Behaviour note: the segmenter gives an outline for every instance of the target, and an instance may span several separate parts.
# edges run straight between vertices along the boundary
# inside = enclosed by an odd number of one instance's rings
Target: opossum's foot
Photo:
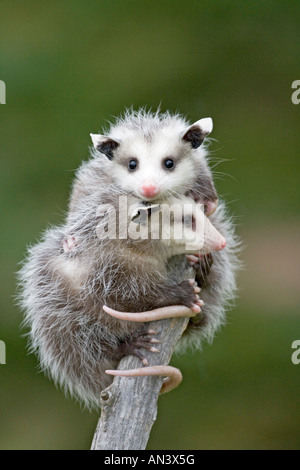
[[[195,253],[190,255],[186,255],[186,257],[190,266],[194,267],[195,270],[207,270],[209,271],[213,263],[212,255],[209,253],[204,255],[199,253]]]
[[[78,242],[76,238],[77,237],[72,236],[68,236],[70,237],[65,238],[62,243],[63,249],[66,254],[70,253],[73,249],[77,246]]]
[[[187,258],[190,265],[195,269],[196,273],[196,280],[198,285],[201,288],[207,285],[208,277],[212,267],[213,263],[213,259],[211,254],[204,255],[200,255],[196,253],[192,255],[187,255]]]
[[[181,294],[178,302],[186,306],[196,313],[199,313],[204,303],[199,297],[200,288],[197,283],[194,279],[190,279],[180,283],[178,287],[181,289]]]
[[[149,351],[155,353],[160,351],[152,345],[155,344],[160,343],[160,341],[152,336],[158,334],[155,330],[146,330],[139,333],[135,336],[132,336],[128,339],[121,343],[120,347],[120,351],[121,357],[129,355],[133,355],[139,358],[144,365],[147,366],[149,365],[148,361],[145,356],[139,349],[145,349]]]
[[[186,255],[186,257],[190,266],[194,267],[197,270],[200,265],[200,261],[204,259],[204,255],[198,253],[194,253],[196,254]]]

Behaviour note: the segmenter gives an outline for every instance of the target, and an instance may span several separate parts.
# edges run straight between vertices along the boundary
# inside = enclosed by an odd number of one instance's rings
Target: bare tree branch
[[[113,383],[101,392],[101,415],[93,439],[91,450],[145,450],[151,430],[157,415],[157,402],[163,382],[163,377],[115,377]],[[161,341],[159,353],[148,353],[147,358],[150,365],[168,365],[176,345],[188,323],[189,318],[170,318],[149,323],[149,328],[158,332],[157,338]],[[142,365],[136,357],[127,356],[120,361],[118,369],[124,370],[138,368]],[[182,279],[192,277],[193,270],[187,268]]]
[[[152,426],[156,420],[157,408],[157,402],[163,379],[162,377],[115,377],[113,383],[101,393],[101,416],[94,437],[91,450],[130,450],[145,449],[147,444]],[[149,364],[156,365],[168,364],[176,344],[183,332],[189,320],[187,317],[177,319],[167,319],[150,323],[149,327],[158,331],[158,338],[163,342],[160,346],[160,353],[153,353],[149,359]],[[140,361],[131,355],[121,359],[118,369],[132,369],[140,367]]]

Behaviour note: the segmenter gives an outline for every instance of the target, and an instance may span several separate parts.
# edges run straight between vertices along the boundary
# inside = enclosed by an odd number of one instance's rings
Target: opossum
[[[212,175],[206,160],[207,152],[204,141],[213,129],[213,122],[211,118],[203,118],[191,125],[178,115],[153,113],[147,112],[141,109],[137,112],[126,112],[124,117],[119,118],[115,125],[112,125],[107,135],[90,133],[94,147],[93,151],[94,161],[82,165],[73,186],[69,208],[69,213],[78,213],[78,209],[92,195],[98,198],[101,191],[114,191],[115,187],[122,189],[125,194],[132,194],[146,201],[162,201],[171,196],[191,196],[198,203],[203,204],[205,213],[208,217],[215,211],[218,201],[218,196],[213,181]],[[69,252],[81,242],[71,234],[63,242],[64,252]],[[105,179],[100,183],[98,179],[101,170]],[[103,154],[108,158],[103,160]]]
[[[215,210],[218,198],[211,173],[206,160],[207,152],[204,140],[212,131],[213,123],[211,118],[203,118],[191,125],[179,115],[152,113],[141,110],[137,112],[129,111],[114,124],[106,134],[90,134],[94,145],[94,167],[92,163],[82,166],[78,174],[73,188],[70,205],[70,211],[76,208],[76,204],[93,191],[90,180],[95,181],[94,171],[102,171],[106,177],[105,185],[116,185],[124,190],[128,194],[133,194],[146,201],[162,200],[167,196],[171,195],[175,196],[190,195],[198,202],[204,204],[205,212],[208,216]],[[103,160],[103,154],[108,158]]]
[[[155,352],[153,332],[137,322],[120,320],[105,313],[102,306],[106,305],[117,311],[133,312],[146,311],[172,305],[184,305],[191,320],[181,344],[199,346],[203,338],[210,339],[223,320],[225,308],[233,298],[235,290],[236,248],[237,244],[231,220],[227,215],[223,203],[219,203],[215,211],[216,197],[210,171],[204,159],[205,151],[201,143],[207,134],[210,121],[202,121],[203,130],[199,124],[190,127],[181,117],[140,112],[128,114],[110,129],[109,136],[92,135],[94,145],[93,158],[79,169],[72,192],[68,214],[64,225],[46,231],[44,239],[30,250],[19,277],[22,288],[21,303],[26,312],[25,323],[30,330],[31,348],[38,353],[41,365],[63,388],[88,406],[99,406],[100,391],[113,380],[104,371],[115,368],[120,358],[127,354],[136,354],[146,365],[147,361],[139,349],[144,348]],[[117,218],[124,208],[119,206],[120,197],[129,198],[130,204],[162,203],[185,195],[194,201],[203,203],[213,225],[227,239],[227,245],[219,241],[218,250],[203,260],[196,256],[189,259],[196,269],[196,279],[201,288],[201,301],[199,297],[199,286],[189,279],[178,284],[169,268],[170,256],[185,270],[187,259],[174,249],[174,243],[165,243],[161,240],[120,238],[112,239],[99,237],[99,229],[103,228],[110,210],[115,209]],[[105,205],[108,211],[98,210]]]
[[[239,267],[238,255],[240,243],[235,234],[233,221],[223,201],[218,204],[218,196],[214,184],[212,174],[207,161],[207,147],[205,141],[213,128],[212,118],[203,118],[191,124],[180,115],[167,112],[162,114],[158,110],[155,114],[141,109],[137,111],[129,110],[112,124],[106,132],[99,134],[90,134],[93,142],[92,159],[81,166],[78,171],[73,186],[69,205],[68,222],[72,223],[73,219],[83,217],[90,204],[102,201],[116,192],[121,192],[125,195],[133,195],[149,203],[162,202],[171,197],[181,197],[185,195],[204,205],[205,214],[210,217],[213,224],[227,238],[227,248],[222,253],[209,255],[202,259],[194,255],[189,257],[189,262],[196,270],[196,282],[204,290],[201,295],[207,299],[205,311],[200,320],[193,320],[193,326],[188,329],[189,338],[186,344],[199,347],[202,337],[212,341],[215,331],[222,322],[226,308],[234,300],[236,292],[236,272]],[[82,248],[79,238],[70,232],[63,242],[64,251],[73,255]],[[193,329],[197,329],[197,334],[193,335]],[[214,213],[219,204],[218,214]],[[185,342],[181,341],[182,349]],[[181,262],[186,263],[182,257]]]

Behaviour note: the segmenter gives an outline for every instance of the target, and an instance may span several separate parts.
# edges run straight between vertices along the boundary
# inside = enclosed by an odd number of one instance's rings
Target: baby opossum
[[[91,134],[94,147],[93,161],[83,165],[78,173],[73,189],[70,206],[70,211],[77,210],[76,205],[95,189],[91,185],[90,177],[95,182],[95,172],[101,171],[105,177],[105,186],[111,185],[120,187],[128,194],[133,194],[146,201],[162,200],[169,195],[175,196],[190,195],[198,202],[204,204],[206,215],[210,215],[215,209],[217,201],[217,193],[213,183],[212,175],[205,158],[207,153],[203,141],[211,132],[213,127],[212,118],[204,118],[190,125],[180,116],[171,114],[147,113],[142,110],[133,113],[128,112],[113,125],[107,135],[97,134]]]
[[[93,159],[83,164],[78,170],[70,199],[68,221],[84,216],[86,210],[93,201],[101,201],[116,191],[123,191],[124,195],[133,195],[151,203],[159,202],[173,196],[181,197],[185,195],[192,197],[196,202],[204,205],[205,212],[215,226],[227,239],[227,248],[217,255],[212,254],[202,259],[190,256],[189,260],[196,270],[196,281],[204,290],[200,296],[207,300],[204,313],[199,324],[194,320],[193,325],[189,330],[189,339],[187,344],[199,347],[200,337],[213,338],[215,329],[221,324],[226,306],[235,298],[236,289],[235,274],[239,264],[237,256],[239,249],[239,242],[234,232],[234,226],[223,201],[219,205],[218,214],[214,214],[219,199],[213,182],[212,174],[207,162],[207,151],[204,140],[211,132],[213,127],[212,118],[201,119],[190,125],[181,115],[173,115],[168,112],[163,114],[147,112],[142,109],[138,111],[127,111],[105,134],[91,134],[94,147],[92,153]],[[80,248],[80,239],[69,231],[63,242],[64,250],[75,254]],[[185,263],[183,257],[180,262]]]
[[[113,306],[116,310],[147,311],[171,305],[184,305],[189,308],[178,310],[181,316],[193,316],[200,312],[203,302],[197,297],[200,290],[193,280],[187,280],[178,284],[171,276],[168,269],[168,260],[172,255],[197,251],[203,253],[222,249],[226,241],[210,223],[207,218],[200,220],[199,232],[204,231],[203,239],[191,240],[186,231],[194,233],[193,224],[186,225],[181,238],[174,238],[176,225],[185,223],[187,214],[179,213],[179,220],[175,215],[171,222],[170,237],[151,238],[142,236],[137,239],[131,229],[131,236],[126,238],[114,237],[112,231],[107,238],[107,227],[113,227],[116,219],[118,230],[124,222],[136,224],[131,210],[142,204],[135,196],[129,196],[124,202],[124,194],[116,192],[105,198],[105,204],[90,206],[84,220],[80,218],[62,227],[48,230],[43,241],[31,249],[27,262],[21,272],[23,287],[23,306],[27,309],[26,323],[30,326],[32,346],[38,352],[41,364],[45,370],[49,371],[53,378],[70,392],[90,405],[99,403],[100,391],[112,381],[105,371],[116,367],[118,362],[126,354],[136,354],[146,366],[147,361],[140,348],[155,352],[153,332],[139,322],[119,320],[107,314],[104,305]],[[66,230],[70,230],[81,239],[80,250],[67,253],[61,248]],[[187,204],[188,199],[176,200],[172,203]],[[160,309],[160,318],[164,316],[166,310]],[[147,231],[153,227],[143,222]],[[176,315],[176,309],[172,309],[172,314]],[[195,207],[195,201],[189,200]],[[154,225],[154,232],[159,232]]]
[[[204,158],[205,150],[201,144],[208,132],[210,120],[190,126],[180,117],[139,112],[128,114],[113,127],[107,137],[92,135],[95,148],[93,158],[79,169],[73,189],[68,216],[64,225],[47,231],[42,242],[31,248],[19,276],[22,287],[22,304],[26,311],[25,323],[30,327],[31,348],[38,353],[42,367],[66,390],[89,406],[99,405],[100,391],[113,380],[104,371],[115,367],[122,356],[134,353],[147,363],[139,348],[154,350],[152,332],[138,323],[120,320],[105,313],[102,308],[104,304],[118,311],[140,312],[170,305],[185,305],[192,319],[181,343],[199,345],[202,338],[211,339],[216,329],[222,322],[225,308],[234,295],[237,244],[232,225],[221,202],[213,214],[217,199],[210,172]],[[176,256],[177,264],[185,268],[187,260],[160,240],[151,240],[125,238],[107,239],[99,238],[99,227],[106,223],[106,215],[98,207],[114,208],[117,220],[124,208],[119,205],[120,198],[127,196],[132,203],[159,203],[185,195],[204,204],[214,226],[227,239],[227,246],[220,251],[211,253],[209,258],[192,257],[190,261],[196,269],[196,278],[201,288],[201,302],[198,296],[199,288],[190,281],[178,282],[168,268],[170,255]]]
[[[218,199],[211,172],[206,161],[206,149],[203,141],[212,131],[213,123],[211,118],[204,118],[190,125],[179,115],[148,113],[141,110],[133,113],[128,112],[113,125],[107,135],[97,134],[90,134],[94,145],[94,160],[82,165],[78,172],[73,187],[69,209],[69,213],[78,213],[78,208],[93,194],[95,198],[103,191],[114,191],[115,187],[120,188],[127,194],[132,194],[146,201],[160,201],[169,196],[191,196],[198,203],[203,204],[206,215],[209,216],[216,210]],[[69,252],[81,242],[71,234],[63,242],[64,252]],[[102,172],[103,181],[99,181],[99,172]]]

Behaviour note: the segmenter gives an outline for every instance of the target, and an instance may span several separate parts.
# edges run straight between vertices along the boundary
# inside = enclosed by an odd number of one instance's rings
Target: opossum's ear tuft
[[[98,134],[94,134],[90,134],[93,144],[94,148],[98,151],[106,155],[106,157],[110,160],[114,159],[113,158],[115,149],[120,145],[120,142],[116,141],[116,140],[109,137]]]
[[[183,136],[183,140],[187,142],[191,142],[192,148],[196,149],[197,148],[203,143],[205,137],[207,137],[211,132],[213,128],[213,122],[211,118],[204,118],[196,122],[186,130]]]

